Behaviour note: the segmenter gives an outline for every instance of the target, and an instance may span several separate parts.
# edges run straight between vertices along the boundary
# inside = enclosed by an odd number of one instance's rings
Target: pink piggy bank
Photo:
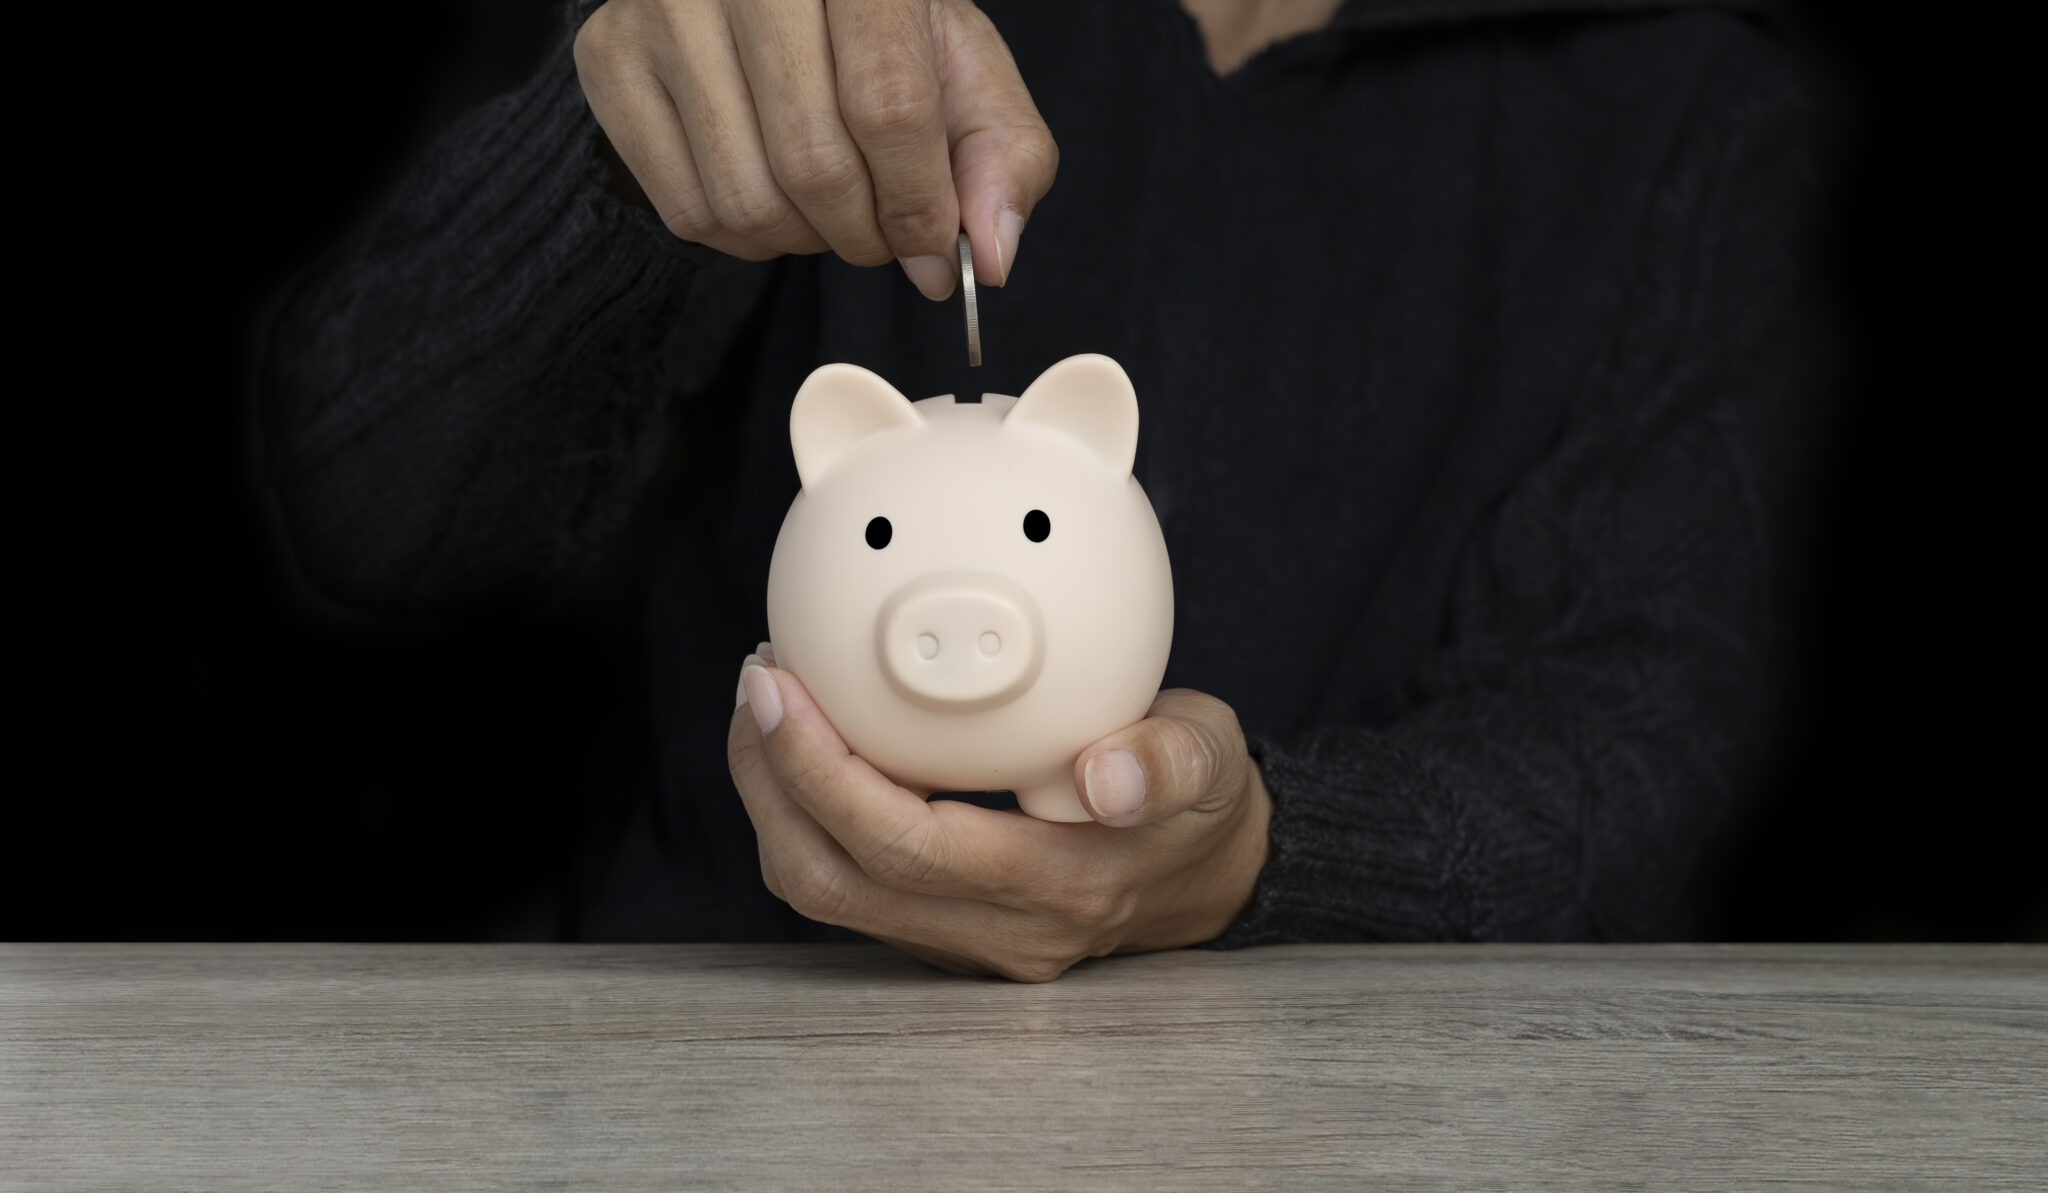
[[[893,781],[919,792],[1010,789],[1028,814],[1052,821],[1088,821],[1074,784],[1074,764],[1083,747],[1142,718],[1158,691],[1170,649],[1174,607],[1168,555],[1155,513],[1132,472],[1139,420],[1134,388],[1121,367],[1103,355],[1080,355],[1051,366],[1017,398],[990,394],[979,403],[956,403],[950,394],[912,402],[877,375],[854,365],[830,364],[813,371],[793,400],[790,438],[802,487],[783,521],[768,578],[768,622],[778,664],[799,677],[850,748]]]

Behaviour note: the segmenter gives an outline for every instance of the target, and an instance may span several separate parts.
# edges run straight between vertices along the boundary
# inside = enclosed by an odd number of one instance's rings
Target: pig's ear
[[[1113,360],[1097,353],[1069,357],[1048,368],[1027,388],[1005,418],[1006,425],[1030,424],[1048,427],[1081,440],[1096,451],[1118,474],[1130,474],[1134,463],[1138,429],[1138,408],[1134,389],[1125,371]]]
[[[923,420],[909,400],[875,373],[850,363],[833,363],[819,367],[807,379],[794,398],[789,422],[795,466],[804,485],[808,488],[846,448],[874,433],[920,426]]]

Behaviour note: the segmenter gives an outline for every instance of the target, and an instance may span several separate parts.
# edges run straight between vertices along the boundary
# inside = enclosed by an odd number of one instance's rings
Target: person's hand
[[[1231,708],[1212,697],[1186,689],[1161,691],[1146,719],[1090,746],[1076,761],[1076,780],[1094,821],[1060,824],[950,800],[927,802],[852,754],[794,675],[774,668],[772,653],[745,660],[728,738],[730,772],[757,832],[763,877],[770,891],[809,918],[854,928],[951,972],[998,974],[1019,981],[1049,981],[1085,957],[1186,946],[1219,936],[1248,904],[1266,857],[1270,799]]]
[[[1023,225],[1054,179],[1058,152],[999,34],[970,0],[608,0],[589,17],[576,36],[573,55],[586,99],[619,157],[666,226],[678,236],[748,260],[831,250],[855,265],[880,265],[896,257],[921,292],[936,301],[952,293],[957,275],[956,239],[963,227],[970,235],[979,281],[1002,286],[1013,266]]]

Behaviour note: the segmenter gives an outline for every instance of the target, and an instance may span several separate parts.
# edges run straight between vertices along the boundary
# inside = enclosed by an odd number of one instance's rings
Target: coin
[[[959,237],[959,253],[961,273],[961,285],[964,301],[968,354],[968,362],[971,368],[982,364],[982,357],[978,311],[972,253],[968,235],[963,231]]]

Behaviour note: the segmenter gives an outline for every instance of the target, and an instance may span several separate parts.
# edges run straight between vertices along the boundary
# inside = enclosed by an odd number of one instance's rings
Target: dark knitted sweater
[[[697,939],[831,938],[764,890],[751,828],[722,760],[737,663],[765,632],[764,581],[779,522],[798,487],[786,435],[790,397],[815,365],[852,360],[911,394],[1019,391],[1048,364],[1076,352],[1108,353],[1134,378],[1143,415],[1138,470],[1173,553],[1178,621],[1167,683],[1213,693],[1236,708],[1275,800],[1271,854],[1249,911],[1217,945],[1293,940],[1627,938],[1671,933],[1701,849],[1752,777],[1773,706],[1787,517],[1801,475],[1825,335],[1811,246],[1820,126],[1800,73],[1768,31],[1727,6],[1606,0],[1352,0],[1331,28],[1281,43],[1219,80],[1176,0],[986,0],[1062,152],[1058,181],[1026,227],[1010,287],[985,297],[987,367],[965,369],[957,305],[926,303],[894,266],[862,270],[825,255],[744,264],[672,238],[653,217],[612,198],[565,39],[529,85],[480,109],[440,142],[367,235],[284,311],[266,364],[266,479],[301,570],[336,599],[374,610],[461,616],[539,602],[577,578],[612,545],[670,445],[678,483],[663,488],[649,630],[659,783],[587,893],[573,936]]]

